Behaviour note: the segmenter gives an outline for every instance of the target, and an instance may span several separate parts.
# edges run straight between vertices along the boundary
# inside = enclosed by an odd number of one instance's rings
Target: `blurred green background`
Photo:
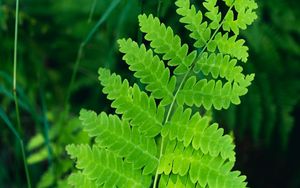
[[[26,179],[19,142],[6,124],[5,116],[19,132],[24,142],[32,187],[66,187],[66,178],[74,166],[63,149],[67,143],[81,143],[90,141],[85,133],[81,131],[77,118],[78,113],[81,108],[91,109],[99,112],[103,110],[110,112],[110,104],[102,93],[97,78],[97,71],[100,66],[109,68],[132,81],[137,81],[127,69],[126,64],[122,62],[116,40],[123,37],[131,38],[142,43],[142,37],[138,30],[137,15],[141,13],[152,13],[159,16],[162,21],[171,27],[190,44],[191,42],[183,25],[179,24],[173,0],[163,0],[158,12],[159,0],[65,0],[55,1],[21,0],[19,15],[19,36],[17,78],[17,92],[19,99],[21,122],[21,130],[17,129],[16,113],[12,89],[15,7],[15,0],[0,0],[0,102],[2,114],[0,121],[0,187],[26,187]],[[259,19],[246,31],[241,34],[246,40],[250,50],[249,60],[245,67],[245,72],[254,72],[256,76],[248,94],[242,98],[242,105],[232,106],[228,110],[214,113],[215,120],[235,137],[237,156],[236,168],[242,171],[248,177],[249,187],[287,187],[296,188],[300,187],[300,154],[299,150],[300,136],[300,9],[298,0],[257,0],[259,7],[257,11]],[[84,42],[74,83],[70,86],[72,72],[76,66],[78,51]],[[197,4],[201,1],[191,0]],[[92,30],[97,25],[96,30]]]

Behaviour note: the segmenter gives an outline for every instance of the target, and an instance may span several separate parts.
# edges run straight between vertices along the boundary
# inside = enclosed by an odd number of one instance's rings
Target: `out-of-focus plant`
[[[71,115],[79,113],[77,105],[89,104],[96,109],[108,108],[105,104],[100,102],[99,97],[89,93],[101,93],[96,89],[90,87],[97,79],[96,72],[92,72],[100,65],[113,68],[116,60],[114,38],[121,36],[125,33],[136,32],[135,27],[125,27],[131,24],[130,16],[139,13],[139,4],[135,1],[123,1],[114,11],[122,14],[113,13],[109,17],[109,21],[106,20],[96,32],[92,40],[86,47],[81,64],[78,69],[78,78],[73,86],[71,98],[66,104],[72,107],[66,115],[62,113],[65,108],[65,94],[69,84],[77,50],[81,42],[106,11],[111,2],[97,1],[94,10],[94,14],[88,20],[92,2],[88,3],[83,0],[76,3],[72,1],[53,2],[48,0],[42,2],[25,0],[20,3],[19,44],[18,56],[19,62],[17,71],[18,79],[18,86],[17,90],[21,112],[21,119],[26,130],[26,140],[35,134],[27,147],[31,155],[28,160],[32,165],[34,183],[42,173],[34,171],[45,171],[45,164],[49,169],[38,185],[51,185],[62,176],[67,168],[63,166],[71,167],[71,165],[63,165],[64,151],[60,149],[67,143],[73,142],[81,133]],[[14,2],[0,1],[0,47],[1,52],[0,61],[1,68],[0,77],[0,102],[6,112],[9,112],[10,119],[15,119],[15,113],[13,109],[13,100],[11,72],[13,41],[13,25],[9,23],[14,21]],[[2,167],[9,160],[11,155],[17,158],[21,158],[17,151],[5,152],[1,150]],[[6,186],[9,181],[9,174],[13,173],[14,169],[2,170],[0,186]],[[5,130],[1,134],[1,144],[9,146],[11,138]],[[51,168],[57,177],[47,183],[46,179],[50,180]],[[13,184],[18,187],[22,184],[22,180],[15,180]]]
[[[243,33],[249,40],[251,58],[249,61],[251,62],[250,66],[246,67],[246,71],[251,72],[256,72],[256,78],[249,93],[245,98],[245,103],[237,107],[232,107],[227,111],[223,112],[223,118],[220,118],[229,129],[233,129],[237,131],[237,136],[241,137],[250,131],[252,137],[256,144],[271,145],[272,143],[279,146],[283,149],[287,147],[290,134],[294,125],[294,118],[292,114],[296,106],[300,101],[300,38],[300,23],[299,19],[300,13],[297,3],[291,0],[288,1],[277,0],[273,1],[259,1],[260,6],[259,10],[260,18],[250,29]],[[218,113],[217,117],[220,117]]]

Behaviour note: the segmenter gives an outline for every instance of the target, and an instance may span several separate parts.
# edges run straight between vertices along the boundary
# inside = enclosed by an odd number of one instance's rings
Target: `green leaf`
[[[176,109],[170,122],[167,123],[163,128],[162,132],[162,136],[170,139],[168,140],[177,140],[183,143],[184,147],[188,147],[190,145],[196,150],[201,149],[202,153],[211,155],[213,157],[217,157],[219,154],[223,159],[231,161],[235,161],[235,157],[234,146],[232,139],[229,135],[223,135],[224,131],[223,128],[219,129],[217,123],[210,124],[210,118],[206,116],[201,117],[199,113],[192,114],[192,110],[188,108],[183,111],[183,107],[181,106]]]
[[[92,111],[81,110],[80,115],[80,119],[84,127],[84,130],[87,131],[90,137],[96,137],[95,141],[98,146],[102,148],[107,148],[111,151],[118,154],[120,157],[124,157],[126,161],[133,164],[135,169],[140,169],[144,167],[143,174],[149,174],[153,172],[156,168],[158,163],[158,159],[156,156],[157,150],[155,140],[152,138],[148,138],[140,134],[139,133],[136,127],[131,127],[127,121],[121,120],[115,115],[108,115],[103,112],[99,115]]]
[[[187,29],[191,32],[190,37],[196,40],[197,41],[193,44],[196,48],[200,48],[205,46],[209,40],[211,36],[211,30],[206,21],[202,23],[202,14],[200,11],[196,11],[196,9],[194,5],[190,5],[190,0],[177,0],[175,3],[178,8],[176,12],[181,16],[183,17],[178,20],[182,23],[186,24],[185,27]]]
[[[139,48],[138,44],[130,39],[126,40],[124,39],[118,41],[120,47],[120,51],[125,54],[122,59],[129,65],[129,69],[136,72],[134,75],[135,77],[140,78],[142,83],[147,84],[146,89],[151,92],[154,98],[158,99],[162,99],[161,104],[165,106],[166,105],[171,103],[173,98],[173,93],[175,88],[176,80],[175,76],[170,77],[170,71],[159,58],[158,56],[154,56],[152,50],[147,51],[145,46],[142,44]]]
[[[246,87],[235,82],[232,84],[231,82],[227,82],[223,85],[219,79],[217,82],[214,80],[207,81],[206,79],[202,79],[197,81],[195,76],[191,76],[187,81],[183,87],[179,92],[177,97],[177,101],[179,105],[187,104],[189,107],[194,105],[198,107],[203,106],[207,110],[211,109],[212,105],[216,110],[221,110],[222,108],[227,109],[230,105],[230,103],[236,104],[236,105],[240,103],[240,96],[245,95],[248,91]],[[252,79],[247,80],[250,82]]]
[[[241,66],[236,66],[237,62],[237,60],[235,59],[231,59],[229,55],[224,55],[220,53],[217,54],[213,53],[210,54],[206,52],[203,53],[203,54],[196,63],[194,69],[193,69],[195,73],[197,73],[201,71],[207,77],[210,73],[214,79],[220,78],[224,78],[228,81],[230,82],[234,81],[234,82],[238,83],[244,87],[248,87],[251,83],[251,82],[254,78],[254,74],[246,75],[246,76],[242,73],[243,69]]]
[[[219,51],[223,54],[229,54],[231,57],[236,58],[241,61],[246,62],[249,55],[248,54],[248,47],[244,46],[245,40],[241,39],[238,39],[237,41],[237,35],[236,35],[229,37],[227,32],[223,35],[220,33],[218,33],[215,37],[213,41],[215,42],[217,46]]]
[[[237,13],[236,17],[238,18],[234,19],[234,14],[232,10],[229,11],[226,16],[224,20],[224,22],[222,26],[225,32],[226,31],[233,31],[235,35],[239,35],[239,28],[244,30],[248,27],[247,26],[252,24],[253,22],[257,17],[256,13],[254,12],[258,7],[255,1],[253,0],[236,0],[233,2],[227,2],[228,7],[229,6],[233,3],[234,8]]]
[[[67,146],[67,150],[72,158],[77,158],[76,167],[80,170],[69,178],[69,183],[76,186],[131,187],[158,187],[211,187],[224,188],[233,187],[242,188],[247,186],[246,177],[241,175],[239,171],[233,171],[235,156],[233,139],[228,135],[224,135],[224,130],[218,127],[218,123],[210,123],[211,117],[207,111],[203,117],[199,112],[193,113],[192,106],[201,107],[208,111],[213,107],[218,110],[227,109],[231,104],[239,104],[241,96],[245,95],[254,78],[254,74],[244,75],[242,66],[237,65],[239,60],[247,61],[248,53],[248,47],[244,46],[244,40],[238,38],[238,32],[253,21],[254,17],[247,20],[241,17],[237,17],[239,21],[232,20],[240,14],[249,17],[253,16],[248,10],[253,11],[255,7],[251,0],[224,1],[228,7],[227,14],[223,15],[219,12],[219,0],[206,0],[202,3],[203,7],[196,10],[197,6],[191,5],[189,0],[177,0],[175,4],[178,8],[177,13],[181,16],[180,20],[191,33],[190,37],[195,39],[194,47],[199,48],[189,52],[188,44],[182,44],[180,36],[174,34],[173,30],[152,15],[148,16],[144,14],[138,17],[140,29],[145,34],[145,38],[150,44],[150,48],[143,44],[139,45],[130,39],[122,39],[118,41],[123,58],[136,78],[140,79],[141,83],[146,85],[144,93],[137,84],[130,85],[128,81],[113,73],[103,68],[99,68],[99,80],[108,99],[113,101],[111,105],[120,116],[107,114],[103,112],[98,115],[92,111],[81,110],[80,117],[84,129],[95,142],[90,145]],[[207,21],[202,21],[204,15]],[[234,15],[233,8],[238,15]]]
[[[198,183],[202,187],[225,187],[223,188],[232,187],[246,187],[246,176],[241,176],[239,171],[231,171],[233,166],[234,162],[228,161],[220,157],[212,157],[209,155],[203,153],[199,150],[195,151],[191,146],[185,147],[181,142],[173,141],[169,141],[166,147],[165,153],[162,157],[158,170],[160,174],[164,174],[168,175],[171,173],[182,176],[188,175],[192,183]]]
[[[68,181],[68,183],[73,187],[78,188],[82,187],[89,188],[93,188],[100,187],[102,186],[98,186],[95,181],[91,181],[88,177],[81,172],[75,172],[77,173],[73,173],[69,176]]]
[[[144,92],[140,91],[139,87],[136,84],[131,88],[127,80],[121,81],[121,77],[114,74],[110,74],[110,71],[105,69],[99,69],[99,79],[101,83],[104,87],[103,89],[103,93],[108,94],[107,99],[114,100],[111,107],[116,108],[116,113],[123,114],[123,118],[128,120],[132,126],[137,126],[140,133],[146,136],[153,137],[157,135],[160,131],[162,127],[162,123],[164,116],[164,110],[163,106],[156,107],[155,99],[151,96],[150,97]]]
[[[150,47],[154,48],[154,52],[158,54],[163,54],[163,60],[168,60],[168,66],[179,66],[173,72],[178,75],[186,73],[189,69],[189,67],[193,62],[196,57],[196,50],[188,54],[188,44],[181,44],[181,40],[179,36],[174,35],[173,31],[170,27],[166,27],[163,23],[160,23],[159,19],[150,14],[148,17],[144,14],[139,16],[140,28],[142,32],[146,33],[145,38],[146,40],[150,41]]]
[[[179,188],[198,188],[199,186],[199,184],[197,182],[196,184],[192,183],[188,176],[183,176],[172,174],[168,175],[162,175],[159,182],[159,187],[162,188],[178,187]]]
[[[141,188],[149,186],[151,182],[151,176],[142,175],[140,170],[136,170],[132,164],[126,162],[120,158],[117,157],[114,153],[94,145],[91,149],[88,145],[67,145],[66,149],[71,158],[76,159],[77,161],[76,167],[81,170],[82,175],[78,179],[71,176],[69,182],[73,182],[74,185],[83,185],[79,182],[84,180],[83,174],[88,181],[92,181],[87,184],[92,185],[107,187],[125,187],[123,188],[132,187],[141,187]],[[78,178],[78,174],[74,176]]]

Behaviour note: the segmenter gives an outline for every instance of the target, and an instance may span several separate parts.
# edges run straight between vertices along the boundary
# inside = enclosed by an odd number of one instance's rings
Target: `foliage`
[[[55,185],[60,181],[64,179],[64,174],[69,172],[72,168],[72,163],[70,163],[66,160],[66,156],[64,154],[64,146],[71,142],[74,143],[89,143],[89,138],[87,134],[81,130],[79,119],[75,118],[74,119],[70,119],[66,125],[60,124],[62,125],[55,125],[49,132],[49,142],[51,154],[51,159],[49,159],[48,149],[46,143],[45,139],[42,134],[38,134],[31,138],[30,142],[28,143],[27,148],[31,155],[29,155],[27,159],[29,164],[33,165],[34,164],[39,163],[43,161],[48,160],[50,165],[47,171],[43,175],[40,182],[38,183],[37,187],[47,187]],[[65,134],[59,134],[63,132]]]
[[[72,112],[66,116],[63,112],[66,107],[60,104],[65,104],[65,88],[69,81],[69,77],[72,67],[71,62],[75,60],[77,46],[70,48],[70,42],[79,46],[80,42],[96,22],[96,18],[101,17],[109,2],[98,2],[95,7],[95,13],[89,23],[88,16],[90,9],[90,4],[83,0],[75,4],[69,0],[61,2],[44,1],[42,2],[25,0],[21,2],[20,15],[20,43],[18,53],[19,60],[18,75],[18,85],[17,89],[22,118],[27,140],[31,137],[28,147],[29,157],[28,161],[32,164],[32,178],[34,182],[41,178],[37,186],[46,187],[56,184],[65,175],[64,173],[72,168],[72,164],[66,159],[64,148],[67,143],[78,141],[82,144],[85,133],[80,132],[78,124],[74,119],[73,113],[78,113],[78,107],[87,104],[96,106],[94,101],[101,101],[97,95],[90,96],[86,101],[79,101],[72,97],[67,105],[72,106]],[[110,65],[112,68],[115,60],[114,49],[110,39],[123,35],[126,24],[130,24],[131,19],[123,19],[123,15],[129,11],[138,13],[135,8],[138,4],[132,1],[123,10],[124,1],[115,11],[123,13],[117,16],[111,16],[110,20],[95,38],[93,44],[87,46],[84,62],[79,71],[80,80],[75,83],[72,92],[77,95],[83,88],[86,94],[98,91],[89,87],[98,78],[91,70],[95,68],[91,62],[96,58],[102,62],[104,66]],[[13,21],[14,15],[14,2],[0,1],[0,18],[1,22],[0,37],[1,54],[0,95],[1,106],[8,112],[11,119],[15,119],[15,114],[13,110],[13,96],[11,90],[12,81],[9,74],[11,69],[10,56],[13,37],[12,33],[13,28],[9,23]],[[20,168],[5,170],[0,183],[0,187],[5,186],[10,180],[10,174],[23,170],[20,163]],[[4,130],[1,134],[1,145],[14,145],[11,136]],[[19,155],[17,151],[1,152],[1,160],[4,167],[5,161],[15,160],[10,158],[13,153]],[[18,187],[23,186],[22,180],[14,179],[12,185]],[[101,51],[102,47],[108,48],[112,49],[109,55],[105,52]],[[43,129],[46,121],[51,130]],[[126,33],[134,32],[132,27],[131,31],[126,28]],[[40,177],[44,170],[48,170],[44,176]],[[117,23],[118,31],[114,32],[116,24],[111,23]],[[100,108],[106,108],[105,103]],[[50,138],[46,138],[46,132]]]
[[[20,0],[17,81],[17,93],[19,101],[21,125],[20,135],[27,149],[26,154],[30,160],[38,159],[29,166],[30,177],[33,187],[67,187],[66,175],[75,169],[64,150],[66,143],[82,143],[80,134],[89,140],[86,132],[82,132],[82,127],[76,117],[82,107],[88,108],[98,112],[104,111],[108,114],[113,112],[99,88],[94,86],[97,82],[97,73],[96,69],[100,66],[108,68],[128,79],[131,86],[134,81],[144,92],[144,85],[128,71],[126,64],[115,63],[121,60],[116,39],[129,36],[140,45],[143,41],[147,49],[149,42],[142,39],[142,33],[138,31],[137,17],[139,13],[155,13],[160,20],[171,27],[190,48],[197,39],[197,30],[189,37],[183,26],[177,21],[180,17],[172,0],[145,1],[141,0],[121,0],[118,6],[114,8],[109,16],[103,17],[115,1],[79,0],[75,3],[71,0],[54,1]],[[214,110],[213,103],[210,111],[192,106],[191,118],[196,111],[210,125],[215,121],[234,137],[237,155],[236,168],[247,174],[248,187],[299,187],[300,168],[298,147],[299,137],[299,70],[299,13],[298,2],[293,0],[279,0],[269,1],[257,0],[259,20],[247,30],[237,32],[246,39],[245,43],[249,46],[249,63],[241,66],[238,61],[232,61],[210,68],[208,63],[218,56],[203,53],[203,63],[195,65],[196,79],[220,79],[222,83],[234,75],[230,73],[228,78],[224,78],[221,68],[229,68],[236,72],[243,66],[243,74],[255,72],[255,79],[250,86],[247,95],[241,97],[242,102],[239,106],[232,105],[226,110]],[[13,127],[17,127],[16,114],[13,98],[12,85],[12,71],[15,11],[15,1],[0,0],[0,107],[11,122]],[[0,134],[0,187],[25,187],[26,177],[19,141],[6,125],[4,119],[0,118],[1,129]],[[70,100],[66,101],[66,97],[79,46],[101,18],[103,23],[97,29],[94,35],[84,48],[74,83],[72,87]],[[160,183],[171,186],[191,183],[189,177],[179,177],[175,175],[161,175]],[[176,136],[175,129],[168,132],[167,138],[189,143],[185,135]],[[197,1],[193,0],[195,10],[208,11]],[[228,8],[220,1],[219,10],[223,17]],[[174,125],[173,116],[164,126],[172,126],[183,128],[180,124]],[[182,108],[181,122],[188,123],[183,113],[190,113]],[[172,114],[181,112],[175,104]],[[176,66],[169,67],[171,77]],[[202,14],[202,21],[209,21],[206,16]],[[196,141],[189,144],[200,148]],[[39,143],[35,148],[31,148],[33,142]],[[192,19],[194,24],[198,25],[197,19]],[[196,48],[197,52],[201,52],[201,48]],[[155,143],[161,144],[158,138]],[[231,30],[229,37],[234,34]],[[160,99],[155,99],[157,104]],[[158,54],[159,58],[164,54]],[[235,9],[233,19],[236,14]]]
[[[152,183],[154,187],[186,186],[195,187],[246,187],[245,177],[233,169],[235,161],[234,143],[230,135],[223,135],[224,131],[215,123],[211,124],[209,116],[191,107],[196,106],[206,111],[212,108],[217,110],[229,108],[230,104],[240,104],[240,97],[246,94],[249,86],[254,78],[254,74],[244,75],[241,66],[236,65],[238,60],[246,62],[248,57],[247,48],[242,39],[237,39],[240,29],[244,29],[253,22],[256,17],[254,10],[258,7],[253,0],[235,1],[228,0],[224,1],[207,0],[202,4],[206,10],[204,14],[191,5],[189,0],[177,0],[175,4],[178,8],[177,13],[181,16],[180,20],[191,33],[191,38],[195,39],[194,47],[201,49],[191,51],[187,44],[183,44],[179,36],[174,34],[173,29],[164,25],[156,16],[143,14],[138,17],[141,31],[145,34],[144,38],[149,41],[151,49],[147,49],[144,44],[139,45],[131,39],[122,39],[118,41],[123,58],[136,78],[139,78],[141,83],[146,85],[144,92],[137,84],[130,85],[127,79],[122,80],[120,76],[104,68],[99,68],[99,80],[108,99],[113,101],[111,105],[121,117],[103,112],[98,115],[94,111],[81,110],[79,118],[84,129],[95,142],[91,146],[86,144],[68,145],[66,149],[72,159],[76,159],[76,166],[79,171],[72,173],[68,180],[69,184],[76,187],[149,187]],[[218,6],[223,3],[229,8],[223,17]]]
[[[233,107],[222,114],[218,113],[216,117],[231,129],[236,130],[238,136],[242,137],[250,130],[253,139],[257,145],[279,145],[281,149],[287,149],[291,132],[295,123],[294,118],[292,114],[300,100],[300,83],[299,85],[300,65],[299,61],[300,53],[300,47],[299,42],[300,30],[294,25],[299,25],[299,21],[296,18],[300,15],[298,9],[293,7],[293,1],[275,1],[269,2],[261,1],[259,12],[261,18],[244,34],[249,40],[250,52],[252,59],[250,58],[251,66],[245,68],[247,72],[252,71],[257,73],[256,80],[249,93],[245,98],[245,103],[237,107]],[[250,115],[252,118],[246,120]]]

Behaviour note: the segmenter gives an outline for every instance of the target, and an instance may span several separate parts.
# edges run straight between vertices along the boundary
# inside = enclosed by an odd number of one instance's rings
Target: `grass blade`
[[[69,108],[68,104],[73,87],[76,76],[81,59],[82,58],[83,50],[86,45],[91,39],[98,29],[104,22],[121,1],[122,0],[114,0],[110,5],[108,8],[100,18],[98,21],[80,45],[79,49],[78,50],[77,57],[73,70],[70,83],[68,88],[64,107],[65,107],[65,111],[64,111],[63,115],[64,119],[69,110]]]
[[[17,59],[18,39],[18,27],[19,7],[19,0],[16,0],[15,21],[14,43],[13,70],[13,89],[15,105],[16,110],[17,124],[19,131],[19,132],[22,136],[22,132],[20,120],[20,116],[18,102],[16,84],[17,77],[16,73],[17,67]],[[0,111],[1,116],[11,130],[18,139],[20,143],[22,152],[22,157],[23,159],[26,176],[27,182],[28,187],[31,188],[31,185],[29,173],[26,156],[25,153],[23,141],[18,133],[14,128],[6,115],[2,109]]]
[[[89,16],[88,21],[89,24],[92,20],[92,19],[95,9],[97,2],[97,0],[93,0],[92,6],[91,7]]]
[[[14,41],[14,47],[13,64],[13,89],[16,112],[17,122],[18,129],[21,135],[22,135],[22,132],[20,120],[19,108],[18,104],[16,88],[16,77],[17,61],[17,57],[18,39],[18,26],[19,8],[19,0],[16,0],[16,4],[15,19],[15,24]]]
[[[26,157],[24,146],[23,140],[21,138],[19,134],[12,124],[8,117],[2,108],[1,106],[0,109],[0,117],[5,123],[14,135],[18,140],[20,143],[22,154],[23,161],[24,165],[25,171],[27,182],[27,186],[30,188],[31,188],[31,185],[29,173],[28,166],[27,162]]]
[[[9,119],[8,120],[8,116],[7,116],[1,106],[0,109],[0,116],[1,118],[12,132],[18,140],[21,140],[21,138],[18,132],[13,126]]]

